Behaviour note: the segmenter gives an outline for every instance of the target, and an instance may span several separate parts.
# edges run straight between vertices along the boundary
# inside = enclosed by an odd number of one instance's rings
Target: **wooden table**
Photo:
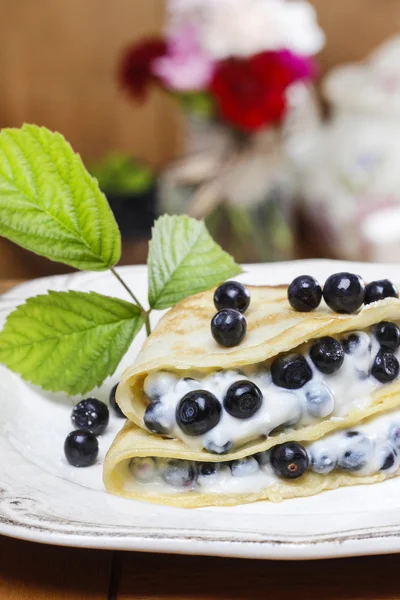
[[[276,600],[400,600],[400,555],[302,562],[264,561],[214,558],[88,550],[47,546],[0,536],[0,600],[187,600],[255,600],[267,598]],[[0,294],[18,282],[9,280],[0,280]]]

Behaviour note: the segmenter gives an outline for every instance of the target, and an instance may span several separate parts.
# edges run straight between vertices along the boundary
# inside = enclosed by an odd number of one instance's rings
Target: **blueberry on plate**
[[[231,466],[231,470],[232,476],[237,477],[247,476],[251,475],[255,473],[259,470],[259,465],[257,461],[253,456],[248,457],[232,461]]]
[[[338,461],[338,466],[345,470],[357,472],[364,468],[372,457],[374,449],[374,445],[371,440],[361,433],[358,436],[350,437],[343,452]]]
[[[319,371],[325,374],[331,375],[338,371],[342,365],[344,360],[344,351],[341,343],[333,337],[326,336],[317,340],[310,348],[310,358]]]
[[[389,297],[399,298],[398,288],[388,279],[384,279],[382,280],[374,281],[368,284],[365,289],[365,297],[364,301],[366,305],[383,299]]]
[[[325,418],[333,412],[335,405],[334,397],[331,391],[323,384],[316,384],[306,391],[306,405],[309,414],[317,418]]]
[[[214,296],[214,305],[218,311],[229,308],[238,310],[241,313],[245,313],[250,303],[250,294],[246,287],[242,284],[234,281],[227,281],[219,286],[215,291]]]
[[[116,416],[120,418],[126,418],[116,401],[116,392],[118,385],[117,383],[112,389],[110,393],[109,399],[110,405],[113,409]]]
[[[155,460],[151,457],[138,457],[131,459],[129,467],[132,474],[139,482],[144,483],[148,483],[154,480],[157,473],[157,469]]]
[[[105,403],[95,398],[88,398],[79,402],[72,411],[71,420],[74,426],[78,429],[89,431],[95,435],[99,435],[103,433],[107,427],[109,420],[109,410]]]
[[[165,435],[169,433],[169,427],[166,426],[165,420],[166,416],[164,407],[160,401],[154,401],[149,404],[146,408],[144,415],[144,423],[147,429],[152,433],[158,434]]]
[[[247,330],[247,325],[246,320],[242,314],[238,310],[232,309],[223,309],[214,315],[211,321],[211,332],[213,337],[218,344],[225,347],[233,347],[238,345],[243,339]]]
[[[309,464],[308,454],[303,446],[296,442],[287,442],[273,447],[271,451],[270,457],[272,469],[277,476],[288,479],[296,479],[303,475],[307,469]]]
[[[220,403],[213,394],[205,390],[197,390],[187,393],[181,400],[176,409],[176,420],[178,425],[184,433],[190,436],[197,436],[202,435],[215,427],[218,423],[220,419],[222,409]]]
[[[261,407],[263,395],[257,385],[248,380],[240,380],[232,384],[227,391],[223,403],[225,410],[232,416],[239,419],[247,419],[253,416]]]
[[[373,330],[376,338],[382,349],[389,350],[394,352],[399,348],[400,344],[400,328],[394,323],[383,321],[375,326]]]
[[[225,444],[219,445],[212,441],[210,441],[205,444],[205,448],[209,453],[216,454],[224,454],[228,453],[231,449],[233,445],[231,441],[226,442]]]
[[[399,364],[398,360],[393,353],[389,351],[381,350],[377,353],[374,362],[372,366],[371,373],[375,379],[382,383],[389,383],[393,381],[398,377],[399,371]]]
[[[322,294],[321,286],[315,278],[307,275],[303,275],[295,278],[288,287],[288,300],[293,309],[300,312],[309,312],[317,308],[321,302]]]
[[[64,442],[64,452],[67,460],[72,466],[79,467],[85,467],[93,465],[97,460],[99,449],[98,440],[94,434],[87,430],[78,429],[69,433]]]
[[[158,462],[158,466],[161,477],[168,485],[179,488],[184,487],[190,487],[195,480],[197,475],[195,464],[192,461],[176,459],[160,459]]]
[[[337,460],[326,447],[322,444],[316,443],[312,448],[310,454],[310,459],[311,469],[315,472],[321,474],[327,474],[334,470],[337,464]]]
[[[299,389],[312,379],[312,371],[304,356],[297,354],[285,354],[287,355],[282,355],[275,359],[271,366],[271,372],[273,383],[278,386],[287,389]]]
[[[365,286],[361,276],[354,274],[345,272],[341,272],[330,276],[326,281],[323,290],[323,296],[326,303],[333,311],[340,313],[353,313],[361,307],[364,301],[365,293]]]

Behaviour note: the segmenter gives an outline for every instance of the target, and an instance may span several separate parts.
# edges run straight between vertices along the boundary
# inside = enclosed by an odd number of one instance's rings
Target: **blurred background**
[[[0,0],[2,18],[0,24],[0,127],[20,126],[25,122],[43,125],[63,133],[96,177],[109,200],[123,235],[123,264],[145,262],[151,223],[160,212],[185,213],[205,219],[213,236],[241,262],[273,261],[309,257],[328,257],[372,261],[400,261],[400,0],[219,0],[17,0]],[[66,271],[66,267],[35,256],[0,238],[0,278],[33,277]]]

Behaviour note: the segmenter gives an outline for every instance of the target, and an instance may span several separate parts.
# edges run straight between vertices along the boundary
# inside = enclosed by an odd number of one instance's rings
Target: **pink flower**
[[[184,25],[171,33],[167,43],[167,53],[163,56],[153,60],[151,68],[153,74],[160,78],[166,87],[176,91],[186,92],[190,91],[201,90],[207,87],[213,75],[215,63],[213,59],[203,52],[198,44],[197,40],[196,29],[191,25]]]

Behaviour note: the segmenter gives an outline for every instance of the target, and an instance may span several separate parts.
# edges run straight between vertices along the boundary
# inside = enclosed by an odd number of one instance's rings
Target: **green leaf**
[[[78,154],[75,154],[62,135],[34,125],[25,125],[20,129],[3,129],[0,134],[0,234],[23,247],[52,260],[65,263],[79,269],[104,270],[116,264],[120,258],[121,246],[119,230],[105,197],[99,188],[96,180],[88,174]]]
[[[220,246],[214,242],[207,230],[204,222],[185,216],[172,216],[164,215],[157,220],[153,229],[148,258],[149,288],[149,303],[152,308],[163,309],[171,306],[186,297],[207,289],[241,272],[241,268],[236,264],[231,256],[222,250]]]
[[[113,373],[143,324],[140,308],[122,300],[101,295],[93,292],[89,293],[71,291],[67,292],[49,292],[48,294],[30,298],[9,315],[4,328],[0,335],[0,362],[29,381],[51,391],[63,391],[70,395],[83,394],[102,383],[106,377]]]

